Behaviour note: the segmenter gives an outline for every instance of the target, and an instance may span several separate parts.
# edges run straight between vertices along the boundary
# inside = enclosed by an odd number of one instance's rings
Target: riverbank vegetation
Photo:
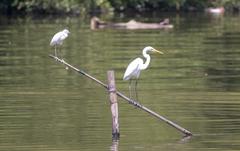
[[[209,7],[218,7],[223,6],[227,11],[236,12],[240,11],[240,0],[2,0],[0,3],[0,12],[4,14],[14,14],[18,13],[23,14],[31,13],[42,14],[74,14],[79,15],[77,14],[94,13],[99,13],[109,11],[119,12],[134,11],[138,12],[153,11],[203,11]]]

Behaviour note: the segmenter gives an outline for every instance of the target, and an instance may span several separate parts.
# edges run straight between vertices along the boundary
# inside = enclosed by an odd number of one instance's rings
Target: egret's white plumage
[[[133,60],[128,66],[126,70],[124,75],[123,80],[128,80],[132,78],[138,78],[140,75],[141,68],[139,67],[143,64],[143,60],[141,58],[137,58]]]
[[[136,94],[136,89],[137,81],[140,75],[141,70],[143,70],[147,69],[150,63],[151,58],[149,54],[147,53],[152,52],[154,52],[158,53],[163,54],[162,52],[157,50],[150,46],[148,46],[144,48],[142,52],[143,55],[146,60],[144,64],[144,62],[142,58],[137,58],[135,59],[131,62],[130,63],[127,68],[124,74],[123,79],[124,80],[130,80],[129,88],[130,94],[130,98],[131,96],[131,81],[132,79],[136,79],[135,88],[135,92]],[[137,94],[136,95],[137,97]]]
[[[62,45],[63,41],[63,40],[67,38],[69,33],[70,33],[68,29],[65,29],[55,34],[52,39],[50,43],[50,45],[55,47],[55,56],[57,56],[57,46],[58,46]]]
[[[142,53],[144,57],[145,59],[146,57],[146,61],[147,62],[143,63],[143,59],[141,58],[137,58],[132,61],[128,66],[126,70],[124,75],[123,80],[128,80],[134,78],[139,78],[141,70],[145,70],[149,66],[151,58],[149,54],[147,53],[150,52],[156,52],[162,54],[163,54],[162,52],[155,49],[152,47],[148,46],[143,49]]]

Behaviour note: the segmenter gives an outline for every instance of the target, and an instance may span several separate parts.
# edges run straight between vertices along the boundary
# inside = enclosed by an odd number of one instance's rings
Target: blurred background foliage
[[[206,8],[211,7],[218,7],[222,6],[226,8],[226,10],[235,12],[239,12],[240,8],[240,0],[2,0],[0,3],[0,12],[5,14],[20,13],[26,14],[26,13],[49,14],[58,14],[65,13],[74,14],[95,13],[99,13],[107,11],[121,12],[128,11],[135,11],[139,12],[150,11],[202,11]]]

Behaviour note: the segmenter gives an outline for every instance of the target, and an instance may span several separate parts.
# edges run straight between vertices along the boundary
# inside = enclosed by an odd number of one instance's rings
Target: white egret
[[[55,55],[57,58],[57,47],[61,45],[62,45],[63,41],[63,40],[67,38],[69,33],[70,33],[68,29],[65,29],[55,34],[52,39],[50,43],[50,46],[54,46],[55,48]]]
[[[143,70],[147,69],[150,63],[151,58],[149,54],[147,53],[151,52],[155,52],[161,54],[163,54],[163,52],[157,50],[150,46],[146,46],[142,51],[142,53],[145,59],[146,59],[145,64],[142,58],[137,58],[135,59],[131,62],[130,63],[127,68],[124,75],[123,80],[130,80],[129,84],[129,88],[130,98],[132,98],[131,90],[132,80],[133,79],[137,80],[135,82],[134,92],[135,91],[136,98],[138,101],[138,97],[136,89],[137,87],[137,81],[140,75],[141,70]]]

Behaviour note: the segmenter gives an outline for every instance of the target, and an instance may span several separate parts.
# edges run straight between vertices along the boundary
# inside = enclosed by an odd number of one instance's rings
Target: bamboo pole
[[[175,123],[160,115],[144,106],[133,100],[127,97],[120,92],[118,91],[116,91],[116,94],[124,100],[133,105],[137,107],[150,114],[164,122],[169,125],[173,127],[184,134],[186,136],[192,136],[192,134],[191,132],[187,130]],[[63,64],[73,70],[91,79],[99,84],[108,90],[108,86],[99,80],[93,77],[82,70],[79,69],[73,66],[66,62],[62,59],[59,59],[58,57],[51,55],[48,56]]]
[[[118,140],[120,136],[119,130],[118,113],[118,106],[116,90],[115,81],[114,71],[109,71],[107,72],[108,82],[108,88],[110,101],[110,105],[112,116],[112,136],[113,140]]]

